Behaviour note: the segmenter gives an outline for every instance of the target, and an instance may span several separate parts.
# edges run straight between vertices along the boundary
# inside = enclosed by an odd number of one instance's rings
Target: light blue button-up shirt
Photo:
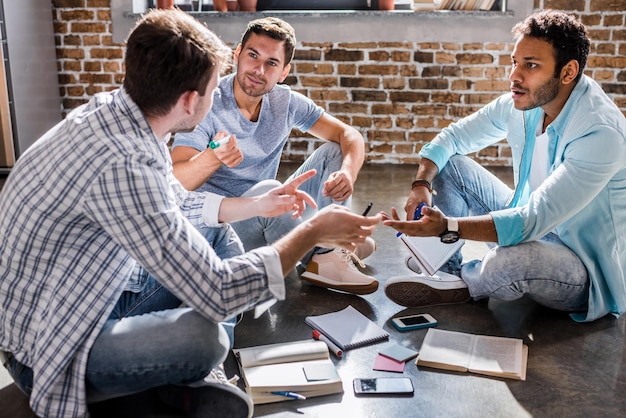
[[[472,115],[446,128],[430,143],[421,150],[420,156],[433,161],[441,171],[452,155],[473,153],[506,138],[512,150],[515,190],[507,209],[491,212],[498,235],[498,245],[507,246],[538,239],[554,230],[563,242],[580,257],[587,269],[591,281],[587,314],[571,314],[576,321],[591,321],[610,313],[619,316],[626,310],[626,281],[625,277],[626,257],[626,118],[595,81],[584,75],[577,84],[559,115],[548,127],[549,177],[533,192],[528,182],[537,125],[542,122],[543,112],[541,108],[524,111],[515,109],[510,93],[503,95]]]

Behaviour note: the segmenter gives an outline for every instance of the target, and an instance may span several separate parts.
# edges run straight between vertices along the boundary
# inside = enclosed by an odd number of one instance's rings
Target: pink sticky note
[[[385,371],[389,371],[394,372],[403,373],[404,371],[405,362],[400,362],[385,356],[379,354],[374,361],[373,370]]]

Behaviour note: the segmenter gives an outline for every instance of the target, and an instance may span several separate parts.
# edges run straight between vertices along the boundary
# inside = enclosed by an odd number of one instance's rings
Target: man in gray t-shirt
[[[175,175],[188,190],[209,191],[228,196],[254,196],[277,184],[276,176],[284,146],[294,128],[328,141],[313,153],[292,176],[314,168],[318,174],[300,187],[313,197],[319,208],[334,204],[349,207],[356,179],[364,159],[364,143],[362,135],[355,129],[330,115],[308,98],[284,85],[278,85],[289,73],[296,43],[294,31],[288,23],[276,18],[269,17],[251,21],[234,53],[236,73],[222,79],[215,93],[212,110],[193,132],[175,135],[172,150]],[[347,243],[347,248],[355,250],[318,248],[301,261],[307,267],[300,277],[312,284],[357,294],[373,293],[378,287],[378,281],[374,277],[363,274],[354,266],[375,250],[375,243],[370,237],[362,244]],[[253,218],[232,224],[247,250],[272,243],[299,224],[301,219],[293,219],[288,215],[275,218]],[[303,217],[310,217],[316,209],[308,208]]]

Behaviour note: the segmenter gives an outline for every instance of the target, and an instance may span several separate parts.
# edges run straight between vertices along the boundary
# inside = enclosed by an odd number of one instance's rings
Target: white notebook
[[[422,272],[432,276],[462,247],[465,241],[461,239],[455,243],[450,244],[442,243],[439,237],[419,237],[403,234],[399,237],[422,268]]]

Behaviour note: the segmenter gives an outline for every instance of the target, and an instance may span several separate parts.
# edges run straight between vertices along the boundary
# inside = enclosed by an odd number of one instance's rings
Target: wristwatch
[[[441,242],[450,244],[458,241],[460,237],[459,231],[458,220],[455,218],[450,217],[446,217],[447,225],[446,231],[440,235]]]

